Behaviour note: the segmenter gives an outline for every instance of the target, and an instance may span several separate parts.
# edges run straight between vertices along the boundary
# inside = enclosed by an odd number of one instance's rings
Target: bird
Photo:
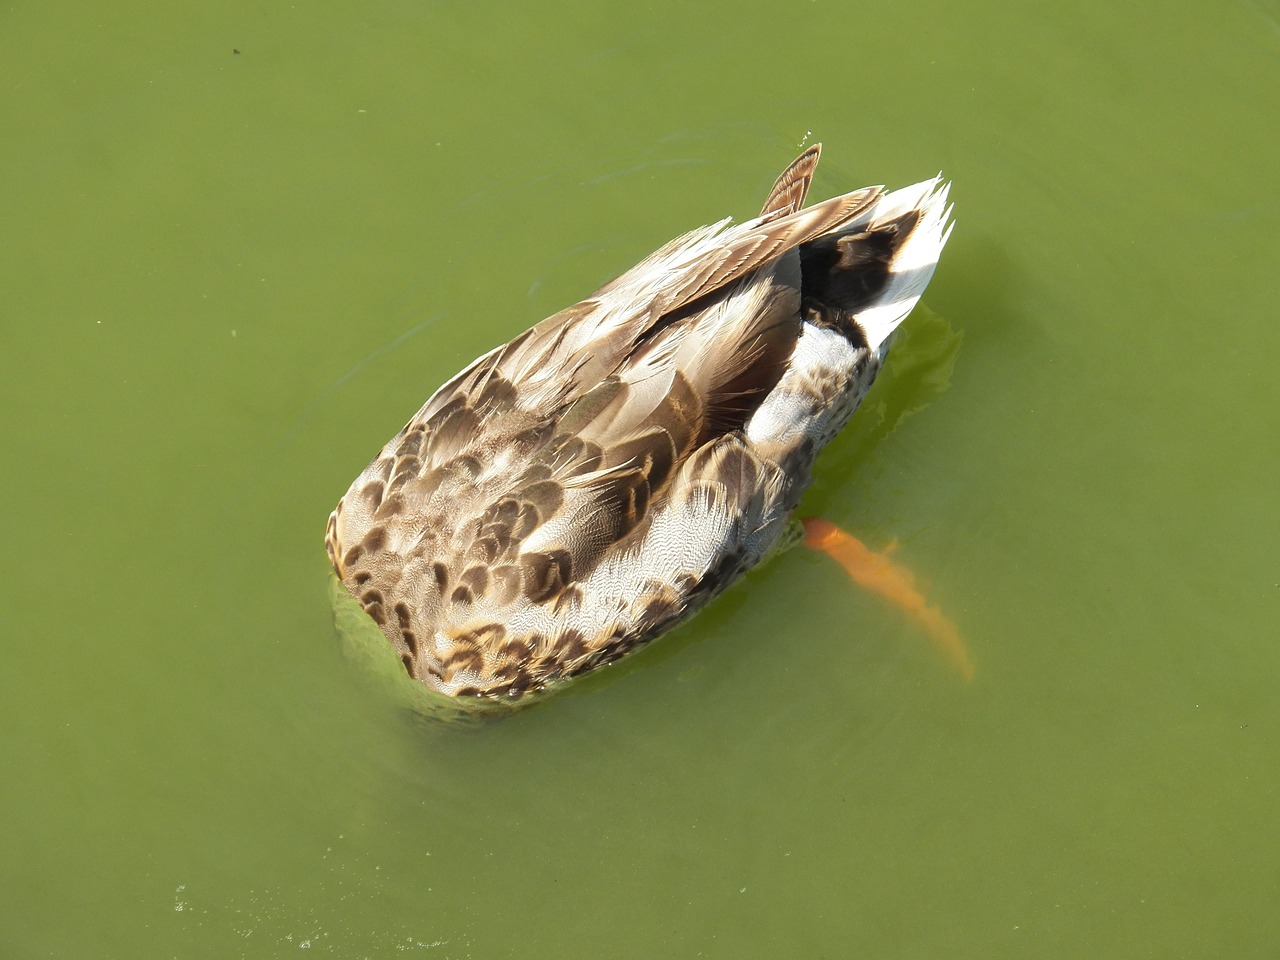
[[[642,647],[695,613],[766,557],[804,535],[793,516],[818,454],[848,422],[880,371],[896,331],[925,291],[954,224],[942,175],[893,191],[873,185],[805,206],[822,148],[814,143],[779,174],[758,216],[737,224],[729,217],[678,236],[590,295],[484,354],[439,388],[356,478],[329,517],[324,543],[337,580],[389,642],[406,675],[465,712],[520,708]]]

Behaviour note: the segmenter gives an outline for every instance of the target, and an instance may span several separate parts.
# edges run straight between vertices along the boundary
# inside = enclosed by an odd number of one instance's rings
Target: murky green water
[[[7,957],[391,957],[1272,957],[1280,934],[1279,784],[1280,605],[1275,280],[1280,222],[1274,105],[1280,101],[1280,4],[1020,5],[788,3],[729,9],[680,4],[537,6],[343,2],[12,6],[0,12],[0,322],[3,326],[4,659],[0,674],[0,953]],[[913,329],[850,431],[827,452],[807,505],[881,546],[892,540],[972,646],[978,677],[960,682],[899,613],[850,587],[831,562],[799,550],[758,572],[669,640],[541,708],[478,733],[422,729],[355,680],[330,631],[321,540],[328,511],[360,468],[435,386],[469,359],[586,292],[678,232],[729,213],[748,216],[809,131],[826,145],[821,194],[945,173],[953,179],[958,226]]]

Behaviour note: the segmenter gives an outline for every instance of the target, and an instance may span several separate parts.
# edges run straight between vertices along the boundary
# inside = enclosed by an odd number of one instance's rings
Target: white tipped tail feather
[[[946,203],[950,185],[938,176],[882,196],[861,221],[869,229],[917,210],[921,218],[900,249],[896,251],[889,268],[889,282],[873,305],[858,310],[857,319],[866,334],[869,345],[882,359],[894,332],[918,302],[929,282],[952,229],[951,207]]]

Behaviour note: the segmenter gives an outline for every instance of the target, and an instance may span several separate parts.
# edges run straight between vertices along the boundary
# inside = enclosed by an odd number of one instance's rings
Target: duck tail
[[[856,343],[862,341],[882,359],[900,322],[913,310],[930,279],[952,228],[951,207],[947,202],[949,187],[940,176],[885,194],[853,220],[801,247],[802,289],[806,318],[820,325],[835,327]]]

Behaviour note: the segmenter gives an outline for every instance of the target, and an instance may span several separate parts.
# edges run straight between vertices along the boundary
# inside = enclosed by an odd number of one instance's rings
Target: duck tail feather
[[[854,340],[862,340],[874,351],[883,355],[897,328],[919,300],[932,275],[951,230],[951,207],[947,202],[949,187],[939,176],[883,195],[853,222],[802,247],[802,288],[805,310],[811,320],[843,330]]]

